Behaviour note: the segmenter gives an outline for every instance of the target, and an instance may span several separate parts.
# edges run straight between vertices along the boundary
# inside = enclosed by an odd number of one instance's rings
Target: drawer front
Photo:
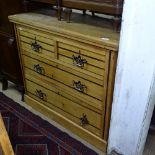
[[[53,79],[62,83],[68,86],[74,90],[75,91],[77,91],[84,95],[89,95],[87,96],[93,97],[99,100],[103,101],[104,97],[104,87],[101,86],[94,83],[90,81],[88,81],[80,77],[74,75],[70,73],[64,71],[55,67],[51,66],[39,61],[40,60],[33,59],[29,57],[25,56],[23,56],[24,60],[24,63],[25,67],[26,67],[37,72],[39,74],[41,74]]]
[[[84,95],[76,91],[73,94],[73,90],[69,87],[58,82],[43,75],[37,73],[30,69],[26,68],[24,70],[25,74],[25,78],[30,80],[36,83],[40,83],[40,81],[44,82],[44,85],[42,85],[52,91],[55,91],[54,87],[55,88],[60,91],[62,95],[63,93],[63,96],[81,105],[98,113],[103,114],[104,107],[104,103],[91,97],[83,96]]]
[[[58,45],[58,58],[59,60],[69,64],[71,65],[87,71],[97,74],[101,76],[104,76],[106,68],[107,68],[108,53],[106,52],[102,49],[100,50],[103,50],[102,55],[96,53],[92,51],[87,51],[89,50],[84,49],[74,46],[73,46],[59,42]]]
[[[72,74],[76,75],[82,78],[86,79],[95,83],[99,85],[104,86],[104,83],[107,81],[103,80],[106,78],[105,77],[97,75],[98,74],[90,74],[86,71],[76,68],[73,66],[72,68],[72,66],[68,64],[64,64],[64,62],[58,61],[55,60],[57,59],[49,59],[49,57],[39,55],[38,53],[32,53],[27,50],[28,51],[22,51],[22,54],[32,58],[35,59],[39,60],[43,62],[52,66],[54,66],[58,68],[67,72],[70,72],[72,69]]]
[[[63,113],[61,112],[62,110],[64,114],[65,113],[67,113],[70,115],[69,118],[76,123],[81,126],[87,129],[92,132],[97,131],[99,135],[99,130],[101,126],[101,115],[90,110],[77,104],[74,102],[62,96],[62,95],[56,88],[52,89],[56,91],[51,91],[43,87],[28,80],[26,80],[26,82],[27,92],[33,95],[34,95],[35,100],[37,98],[44,103],[44,102],[48,103],[47,105],[51,108],[53,108],[53,106],[57,107],[54,109],[62,109],[57,112]],[[67,114],[64,116],[68,116]],[[75,118],[72,118],[73,117]]]
[[[41,36],[41,34],[44,35],[44,34],[37,32],[33,31],[30,33],[31,32],[26,32],[29,30],[22,28],[17,29],[19,30],[19,37],[21,48],[22,50],[27,51],[34,53],[38,53],[40,55],[44,55],[50,57],[54,57],[54,41],[51,39],[47,38],[43,36]]]

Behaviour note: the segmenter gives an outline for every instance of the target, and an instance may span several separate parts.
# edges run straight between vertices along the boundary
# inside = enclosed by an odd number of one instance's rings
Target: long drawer
[[[68,86],[73,89],[73,92],[76,91],[80,92],[82,95],[86,96],[90,97],[89,96],[102,101],[104,100],[104,87],[103,87],[92,82],[84,79],[80,77],[74,75],[68,72],[66,72],[62,70],[44,63],[38,60],[30,58],[31,57],[23,56],[24,60],[24,64],[25,66],[26,67],[37,72],[37,73],[42,74],[46,76],[64,84]]]
[[[88,130],[94,133],[99,136],[100,134],[100,130],[102,122],[101,121],[102,115],[99,114],[72,101],[63,96],[59,91],[55,88],[54,87],[49,90],[48,89],[33,82],[28,80],[26,80],[27,89],[28,95],[29,95],[34,98],[45,104],[49,107],[55,110],[61,114],[62,114],[79,125]],[[45,84],[40,81],[40,84],[43,85]]]
[[[37,73],[30,69],[26,68],[24,70],[25,74],[25,78],[35,82],[39,84],[41,80],[43,83],[44,81],[44,86],[49,87],[50,85],[50,88],[48,89],[56,88],[59,92],[60,93],[64,96],[70,100],[71,100],[81,105],[98,113],[103,114],[104,109],[105,105],[104,103],[100,101],[90,97],[89,98],[87,97],[84,98],[81,93],[77,92],[74,92],[73,94],[73,90],[69,88],[69,87],[58,82],[43,75]]]
[[[63,64],[65,63],[55,59],[50,59],[45,56],[41,56],[41,55],[37,53],[33,53],[28,50],[21,50],[22,54],[32,58],[35,59],[39,60],[45,63],[58,68],[67,72],[73,72],[71,73],[80,77],[89,80],[87,81],[91,81],[99,85],[104,86],[104,85],[107,81],[106,80],[106,75],[104,78],[102,75],[102,77],[96,74],[94,75],[95,74],[90,74],[90,71],[88,74],[88,72],[81,69],[79,69],[68,64]]]

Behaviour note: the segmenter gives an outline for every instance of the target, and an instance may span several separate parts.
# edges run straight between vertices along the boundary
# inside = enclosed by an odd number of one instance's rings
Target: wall
[[[144,145],[152,112],[155,101],[150,99],[153,88],[153,77],[155,69],[155,19],[154,14],[155,8],[155,4],[154,0],[126,0],[124,6],[122,26],[120,44],[117,70],[116,75],[114,97],[112,111],[111,124],[109,137],[108,152],[115,150],[120,153],[126,155],[141,155],[143,150]]]

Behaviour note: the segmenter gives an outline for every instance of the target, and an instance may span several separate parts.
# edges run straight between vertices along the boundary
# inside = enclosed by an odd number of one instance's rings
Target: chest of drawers
[[[14,23],[15,30],[18,43],[19,53],[23,74],[26,92],[25,95],[25,102],[32,107],[53,120],[59,123],[66,128],[77,135],[98,148],[104,151],[106,151],[111,109],[113,88],[116,63],[117,57],[118,41],[119,35],[108,28],[102,28],[95,26],[91,26],[86,24],[74,23],[69,24],[64,21],[57,21],[56,18],[35,13],[28,13],[15,15],[9,17],[10,21]]]

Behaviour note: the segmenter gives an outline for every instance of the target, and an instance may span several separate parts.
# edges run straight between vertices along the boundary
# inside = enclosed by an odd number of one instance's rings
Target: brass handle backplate
[[[73,81],[73,85],[76,90],[83,93],[85,92],[85,90],[87,87],[79,81]]]
[[[14,37],[10,37],[8,41],[9,46],[10,45],[13,45],[14,41],[15,43],[15,38]]]
[[[85,63],[87,63],[86,59],[81,58],[81,56],[80,55],[76,56],[73,55],[72,57],[73,63],[74,65],[80,68],[84,68]]]
[[[35,41],[33,42],[31,42],[31,46],[32,50],[39,53],[40,51],[41,53],[40,49],[42,49],[42,46],[37,43],[36,37],[35,36]]]
[[[40,90],[37,90],[36,88],[36,96],[41,99],[45,101],[46,101],[46,94],[44,93]]]
[[[81,118],[80,116],[80,125],[83,126],[90,124],[89,123],[89,122],[86,115],[84,114],[83,113]]]
[[[40,64],[35,64],[34,67],[34,71],[38,73],[39,74],[44,75],[45,73],[45,72],[44,68],[39,65]]]

